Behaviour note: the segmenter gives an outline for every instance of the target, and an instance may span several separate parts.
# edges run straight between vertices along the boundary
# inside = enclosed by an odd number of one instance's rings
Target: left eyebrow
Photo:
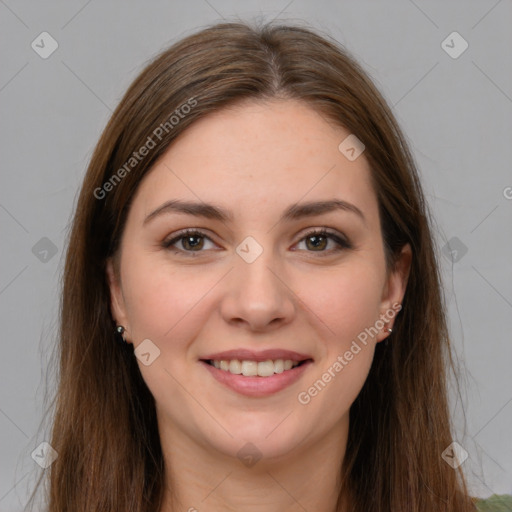
[[[234,217],[233,213],[219,206],[202,202],[197,202],[177,200],[170,200],[165,203],[149,214],[143,222],[143,226],[156,217],[164,214],[173,213],[189,215],[227,222],[232,221]],[[344,211],[356,214],[366,225],[366,219],[362,211],[356,206],[346,201],[338,199],[331,200],[291,204],[282,214],[279,222],[302,219],[302,218],[315,216],[336,211]]]
[[[290,220],[295,220],[306,217],[314,216],[341,210],[356,214],[366,225],[366,220],[362,211],[355,205],[346,201],[338,199],[332,199],[334,200],[300,203],[302,204],[297,203],[290,206],[283,214],[279,222]]]

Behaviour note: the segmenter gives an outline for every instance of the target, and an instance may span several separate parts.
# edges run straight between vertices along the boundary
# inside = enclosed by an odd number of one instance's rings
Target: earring
[[[125,328],[122,326],[120,325],[116,327],[116,331],[118,335],[119,334],[121,338],[124,343],[127,343],[126,340],[123,335],[125,331]]]
[[[384,347],[386,347],[387,348],[389,344],[389,334],[384,340]],[[386,331],[390,334],[392,333],[393,329],[391,328],[386,328]]]

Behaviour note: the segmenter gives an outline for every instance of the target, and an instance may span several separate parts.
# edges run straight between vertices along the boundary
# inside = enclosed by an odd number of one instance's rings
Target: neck
[[[264,457],[251,466],[244,465],[240,460],[208,447],[201,446],[187,435],[167,425],[160,425],[160,433],[166,471],[166,478],[163,505],[159,512],[175,512],[179,511],[196,512],[228,512],[235,511],[254,512],[264,510],[268,512],[291,512],[309,510],[320,512],[335,512],[340,488],[340,478],[341,466],[345,452],[348,430],[348,415],[329,434],[314,442],[305,441],[285,455],[268,459]]]

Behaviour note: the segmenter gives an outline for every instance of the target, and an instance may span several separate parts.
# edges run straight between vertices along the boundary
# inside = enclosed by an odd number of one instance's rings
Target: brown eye
[[[210,238],[200,231],[192,230],[186,230],[169,240],[163,242],[161,246],[169,250],[173,249],[177,253],[197,253],[204,252],[205,246],[205,240],[209,242],[213,245],[213,243]]]
[[[311,235],[306,238],[306,246],[311,249],[316,251],[317,250],[324,250],[327,245],[328,238],[323,236],[315,235]]]
[[[351,243],[346,239],[334,233],[332,233],[324,229],[310,232],[298,243],[305,242],[307,252],[315,252],[329,254],[340,251],[344,249],[351,249],[352,247]],[[334,244],[334,246],[331,250],[327,249],[331,240]]]
[[[299,244],[305,242],[307,252],[315,252],[327,255],[346,249],[351,249],[353,245],[344,237],[325,230],[310,231],[304,238],[300,240]],[[194,253],[199,254],[206,251],[205,243],[209,243],[215,245],[211,239],[201,231],[193,230],[186,230],[169,240],[162,242],[162,247],[171,250],[175,253],[194,255]],[[334,243],[334,247],[328,249],[330,241]]]
[[[187,250],[194,250],[199,249],[200,251],[204,245],[204,238],[198,235],[188,235],[186,236],[181,238],[183,247]]]

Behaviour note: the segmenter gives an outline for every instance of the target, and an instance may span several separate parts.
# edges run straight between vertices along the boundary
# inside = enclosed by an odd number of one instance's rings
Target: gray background
[[[57,322],[59,277],[62,267],[65,239],[76,195],[95,144],[115,105],[148,59],[173,42],[211,22],[225,18],[304,20],[336,37],[361,62],[386,97],[411,144],[436,221],[435,232],[439,247],[452,336],[461,374],[461,397],[452,385],[452,408],[457,428],[456,439],[470,455],[464,463],[473,494],[484,497],[494,493],[512,493],[512,448],[510,437],[512,418],[512,265],[512,58],[512,0],[458,1],[269,1],[200,0],[174,1],[0,1],[1,66],[0,70],[1,148],[0,228],[1,234],[0,296],[2,335],[0,366],[0,511],[21,510],[32,484],[41,470],[30,455],[48,436],[48,426],[42,424],[45,393]],[[45,30],[58,42],[58,49],[44,60],[30,45]],[[441,45],[451,32],[457,31],[470,46],[457,58],[452,58]],[[454,52],[461,48],[460,41],[447,39]],[[452,257],[444,247],[451,240]]]

